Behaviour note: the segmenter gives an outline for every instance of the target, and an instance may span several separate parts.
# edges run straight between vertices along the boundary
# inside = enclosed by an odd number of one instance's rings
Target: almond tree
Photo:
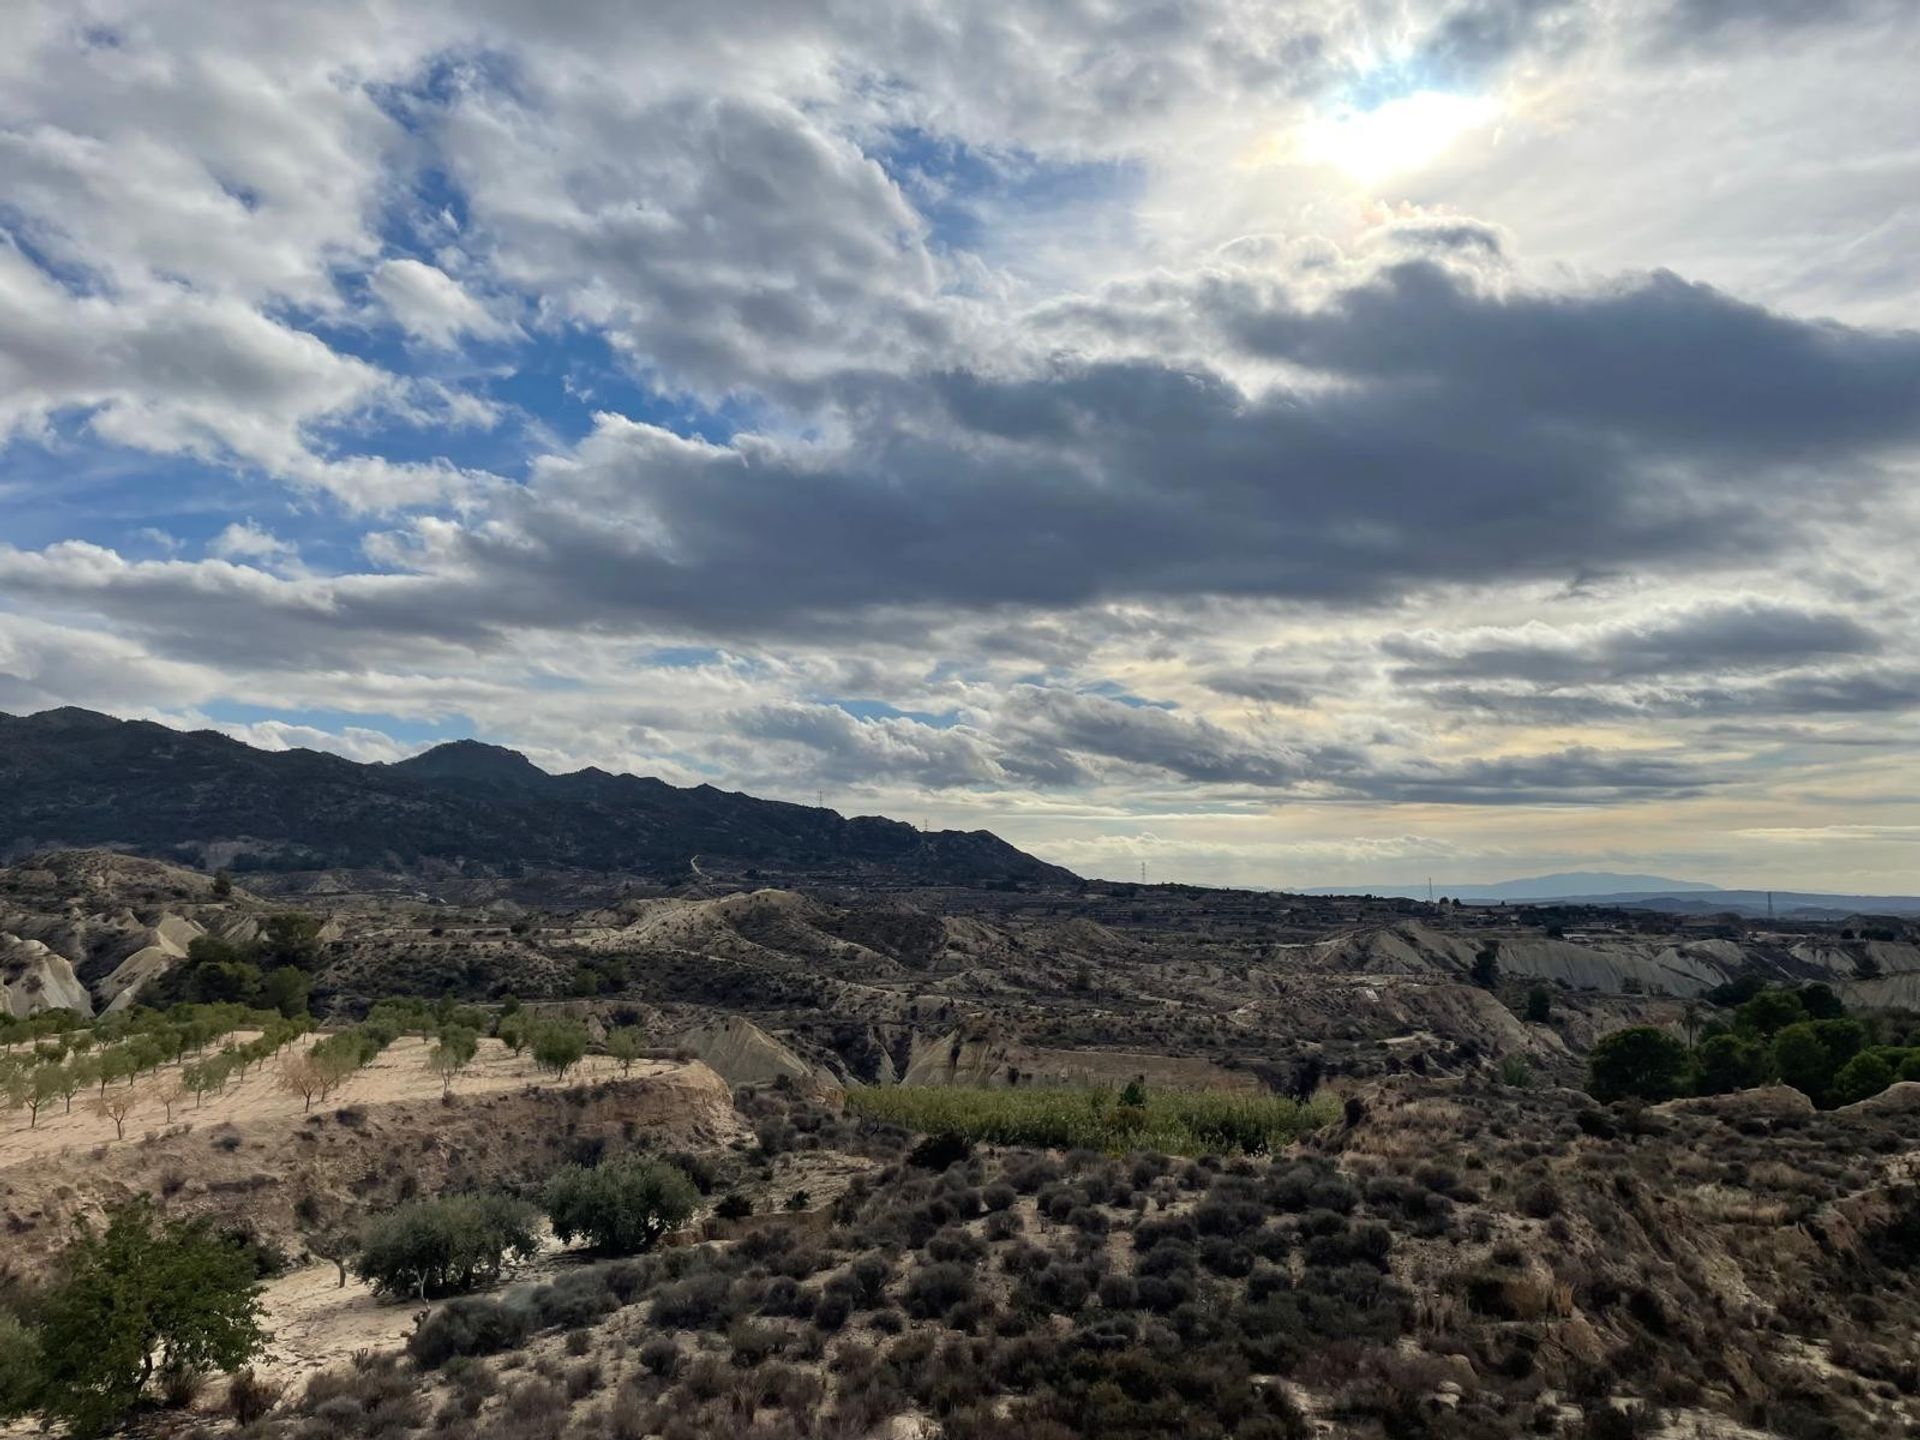
[[[124,1123],[139,1101],[139,1093],[131,1089],[113,1091],[98,1098],[94,1103],[95,1112],[112,1120],[116,1127],[116,1139],[124,1139]]]
[[[303,1111],[310,1111],[313,1100],[326,1086],[320,1065],[307,1053],[288,1054],[283,1058],[277,1084],[282,1091],[299,1095],[303,1100]]]

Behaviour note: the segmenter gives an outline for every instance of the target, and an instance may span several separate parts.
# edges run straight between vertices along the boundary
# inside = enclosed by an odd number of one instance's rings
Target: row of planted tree
[[[190,1103],[196,1109],[261,1064],[278,1057],[277,1087],[300,1098],[304,1110],[326,1100],[404,1035],[416,1034],[431,1042],[423,1063],[447,1094],[478,1057],[483,1036],[492,1035],[515,1057],[527,1053],[540,1071],[562,1081],[590,1052],[590,1033],[578,1019],[531,1017],[511,1002],[492,1015],[476,1008],[403,1000],[381,1002],[361,1023],[295,1045],[316,1028],[311,1017],[293,1018],[236,1004],[184,1004],[162,1011],[139,1010],[90,1023],[68,1012],[51,1012],[0,1031],[0,1099],[37,1129],[43,1114],[55,1106],[69,1114],[76,1099],[90,1094],[93,1112],[111,1121],[119,1138],[135,1109],[161,1113],[170,1125],[177,1110]],[[607,1031],[601,1048],[626,1071],[644,1053],[645,1034],[631,1025]]]

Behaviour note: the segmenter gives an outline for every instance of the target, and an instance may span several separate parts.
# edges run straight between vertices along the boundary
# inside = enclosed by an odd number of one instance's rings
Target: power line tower
[[[1140,883],[1144,886],[1147,882],[1147,862],[1143,859],[1140,863]]]

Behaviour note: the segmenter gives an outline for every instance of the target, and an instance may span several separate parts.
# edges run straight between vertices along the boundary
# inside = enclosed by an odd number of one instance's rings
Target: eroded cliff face
[[[93,1013],[93,1000],[78,978],[70,961],[39,940],[23,938],[0,929],[0,1012],[20,1019],[51,1009],[68,1009],[87,1016]]]

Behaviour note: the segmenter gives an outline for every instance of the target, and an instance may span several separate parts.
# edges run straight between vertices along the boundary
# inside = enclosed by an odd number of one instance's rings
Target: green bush
[[[23,1415],[36,1408],[44,1382],[44,1359],[37,1334],[9,1312],[0,1310],[0,1420]]]
[[[524,1307],[510,1307],[486,1297],[467,1297],[454,1300],[427,1315],[417,1326],[407,1342],[407,1351],[423,1369],[436,1369],[455,1357],[488,1355],[519,1346],[532,1329],[532,1316]]]
[[[551,1177],[545,1189],[544,1204],[556,1235],[564,1242],[583,1235],[595,1249],[614,1254],[632,1254],[650,1247],[662,1234],[684,1222],[698,1205],[699,1195],[692,1181],[682,1171],[661,1162],[638,1157],[621,1157],[590,1168],[568,1166]]]
[[[430,1298],[472,1290],[495,1281],[509,1255],[525,1259],[537,1252],[536,1216],[531,1206],[501,1195],[480,1194],[448,1197],[405,1205],[376,1218],[367,1228],[352,1266],[356,1274],[386,1295]]]
[[[76,1435],[93,1435],[113,1426],[139,1403],[153,1376],[236,1369],[264,1346],[259,1323],[255,1267],[248,1253],[213,1236],[203,1223],[174,1223],[158,1228],[145,1198],[111,1209],[104,1232],[86,1231],[62,1254],[57,1278],[40,1307],[40,1342],[45,1359],[44,1410],[65,1421]]]
[[[1683,1042],[1654,1026],[1635,1026],[1608,1033],[1597,1042],[1589,1059],[1589,1091],[1597,1100],[1608,1101],[1630,1098],[1658,1101],[1672,1098],[1687,1089],[1689,1054]]]

